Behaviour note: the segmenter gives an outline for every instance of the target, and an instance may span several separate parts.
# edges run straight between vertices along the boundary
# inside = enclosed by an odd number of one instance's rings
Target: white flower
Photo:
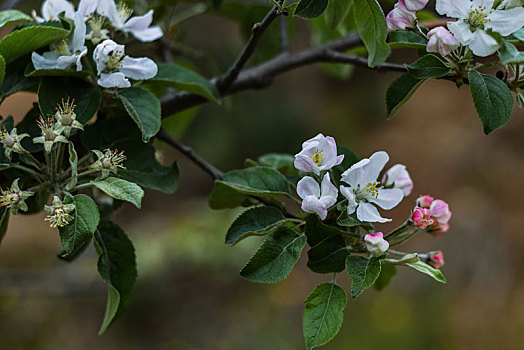
[[[125,50],[124,45],[119,45],[111,40],[106,40],[97,45],[93,53],[93,57],[96,63],[98,74],[101,77],[97,80],[99,85],[106,88],[116,87],[121,88],[126,88],[132,86],[127,78],[138,80],[144,80],[152,78],[157,74],[158,68],[156,64],[153,60],[144,57],[140,58],[132,58],[124,54]]]
[[[364,240],[366,245],[366,249],[373,255],[377,257],[383,255],[389,248],[389,242],[384,239],[382,232],[375,232],[377,233],[369,234],[365,235]]]
[[[75,29],[72,36],[59,42],[59,43],[51,46],[53,50],[43,53],[43,56],[33,51],[32,60],[35,69],[59,69],[63,70],[67,69],[74,64],[77,71],[82,70],[81,58],[87,54],[87,47],[85,46],[86,28],[83,16],[79,13],[74,13],[74,19]]]
[[[338,194],[337,188],[331,183],[329,174],[327,172],[323,179],[320,187],[316,180],[314,178],[307,176],[301,179],[297,185],[297,194],[303,199],[301,207],[304,212],[311,213],[315,213],[323,220],[326,218],[328,209],[336,203]]]
[[[432,52],[437,53],[437,52],[443,56],[449,55],[452,51],[456,49],[460,46],[460,42],[445,28],[441,26],[434,28],[428,32],[427,36],[429,40],[428,41],[426,49],[427,52]]]
[[[331,137],[325,137],[321,133],[313,138],[306,141],[302,144],[302,151],[295,156],[294,166],[299,170],[305,172],[312,172],[319,176],[321,171],[328,170],[335,166],[340,164],[343,161],[344,155],[337,156],[337,148],[335,140]]]
[[[403,190],[397,188],[385,189],[377,181],[379,174],[389,159],[388,153],[381,151],[375,153],[368,159],[363,159],[352,166],[342,174],[341,180],[350,185],[349,187],[341,186],[340,191],[348,200],[348,206],[347,211],[350,215],[356,211],[358,220],[366,222],[380,222],[380,223],[392,221],[381,217],[377,209],[373,204],[387,210],[391,209],[401,202],[404,196]]]
[[[114,0],[100,0],[97,9],[98,13],[107,17],[115,28],[124,32],[129,32],[137,39],[143,42],[150,42],[159,39],[164,34],[159,26],[151,26],[153,18],[153,10],[151,10],[142,16],[137,16],[130,18],[133,11],[122,2],[116,5]]]
[[[407,170],[405,165],[397,164],[393,166],[383,175],[382,182],[385,188],[398,188],[402,190],[404,194],[404,196],[408,196],[411,192],[413,188],[413,183],[411,178]]]
[[[499,10],[492,9],[495,0],[437,0],[436,5],[436,9],[439,14],[457,18],[457,22],[448,23],[448,28],[462,45],[468,45],[474,54],[478,56],[485,57],[494,53],[499,47],[498,42],[486,31],[491,30],[503,36],[507,36],[517,31],[523,27],[524,23],[524,7]]]
[[[40,22],[52,20],[58,20],[61,13],[67,18],[73,19],[75,16],[75,12],[73,4],[69,1],[63,0],[47,0],[42,3],[41,9],[42,17],[37,16],[35,11],[33,10],[32,14],[34,18],[37,22]],[[84,17],[89,17],[93,13],[94,13],[98,5],[99,0],[80,0],[76,13],[80,13]]]

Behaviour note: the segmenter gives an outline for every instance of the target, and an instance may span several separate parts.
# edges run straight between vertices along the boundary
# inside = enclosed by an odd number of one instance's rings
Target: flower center
[[[107,62],[107,65],[109,69],[114,69],[123,67],[123,60],[125,56],[124,52],[119,50],[114,50],[109,54]]]
[[[72,126],[73,122],[76,118],[76,114],[74,112],[75,107],[76,109],[75,101],[74,99],[70,100],[69,96],[65,102],[63,98],[62,97],[61,106],[59,103],[57,106],[57,116],[62,126]]]
[[[364,188],[364,191],[371,195],[373,197],[378,198],[379,190],[383,186],[380,186],[380,181],[378,182],[374,181],[376,182],[371,183],[371,182],[367,184]]]
[[[67,39],[64,38],[59,42],[55,44],[54,44],[52,48],[54,52],[60,55],[68,55],[71,53],[69,49],[69,47],[67,43]]]
[[[133,10],[127,6],[124,2],[120,2],[117,6],[117,10],[122,23],[125,23],[133,13]]]
[[[17,141],[15,137],[13,137],[9,134],[4,126],[2,131],[0,131],[0,140],[4,145],[5,143],[6,147],[11,148],[14,146]]]
[[[465,20],[469,24],[472,31],[475,31],[477,28],[484,29],[484,24],[485,24],[491,21],[488,17],[492,12],[490,9],[488,13],[488,9],[484,6],[479,6],[479,7],[473,10],[469,13],[468,19]]]
[[[101,16],[99,16],[94,15],[89,18],[88,22],[91,28],[92,32],[92,37],[96,37],[97,38],[102,36],[103,35],[102,30],[104,22],[104,18]]]
[[[124,153],[124,151],[112,150],[107,150],[105,156],[101,159],[101,163],[104,169],[110,169],[114,167],[119,167],[125,169],[123,165],[123,163],[127,158]]]
[[[55,120],[54,117],[49,117],[45,119],[41,116],[37,122],[39,128],[40,128],[45,139],[45,141],[54,141],[55,139],[58,135],[55,133],[54,128],[54,124]]]
[[[324,151],[322,150],[319,151],[317,148],[316,154],[315,152],[311,157],[311,158],[317,166],[320,166],[323,160],[323,157],[321,153]]]

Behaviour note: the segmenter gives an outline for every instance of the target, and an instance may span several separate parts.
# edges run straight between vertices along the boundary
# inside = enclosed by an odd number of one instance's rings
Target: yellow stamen
[[[311,158],[315,163],[318,166],[320,166],[323,160],[323,157],[321,153],[323,152],[323,150],[319,151],[318,152],[318,148],[316,152],[316,153],[311,156]]]

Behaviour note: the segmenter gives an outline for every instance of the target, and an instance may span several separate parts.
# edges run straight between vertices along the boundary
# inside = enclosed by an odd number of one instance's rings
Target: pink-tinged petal
[[[432,202],[429,209],[431,214],[431,216],[438,217],[445,215],[449,212],[449,206],[445,201],[438,199]]]
[[[376,207],[373,205],[369,203],[360,202],[357,209],[357,217],[360,221],[365,222],[376,222],[383,223],[391,221],[391,219],[388,219],[381,217]]]
[[[344,159],[344,155],[340,155],[336,157],[335,163],[334,165],[336,166],[341,164]]]
[[[129,80],[125,77],[123,73],[117,72],[118,73],[104,74],[106,73],[101,74],[100,78],[98,80],[98,85],[99,85],[105,88],[110,88],[114,87],[123,88],[127,88],[131,86]]]
[[[319,201],[317,208],[316,214],[320,217],[321,220],[325,220],[327,216],[328,211],[327,208],[322,201]]]
[[[295,168],[303,172],[312,172],[317,175],[321,174],[319,169],[315,162],[309,157],[301,154],[296,154],[295,157],[294,164]]]
[[[313,213],[318,214],[322,221],[326,218],[327,214],[327,210],[322,204],[317,197],[313,196],[307,196],[302,202],[302,203],[301,207],[304,212],[309,213]]]
[[[460,42],[444,27],[436,27],[428,32],[427,36],[429,40],[426,49],[428,52],[432,52],[439,53],[443,56],[449,55],[452,51],[456,49],[460,46]]]
[[[439,14],[444,15],[455,18],[467,18],[471,7],[471,1],[467,0],[436,0],[436,10]]]
[[[389,12],[387,16],[386,15],[386,20],[387,28],[392,31],[405,30],[414,26],[416,19],[416,13],[409,10],[402,5],[396,4],[393,10]]]
[[[495,53],[499,47],[498,42],[490,35],[483,30],[477,29],[473,34],[473,38],[470,43],[469,46],[473,53],[477,56],[482,57],[486,57],[491,55]]]
[[[156,75],[158,71],[158,67],[154,61],[150,59],[145,57],[139,58],[132,58],[128,56],[125,56],[122,62],[123,66],[118,70],[123,73],[125,76],[135,80],[146,80],[152,78]]]
[[[411,11],[419,11],[425,8],[425,7],[429,1],[430,0],[399,0],[399,4],[401,4],[407,9]]]
[[[429,209],[431,205],[434,200],[434,198],[428,195],[421,195],[416,201],[416,205],[423,208],[427,208]]]
[[[391,209],[398,205],[402,200],[404,198],[404,194],[402,190],[397,188],[389,189],[382,189],[382,188],[378,190],[378,197],[371,197],[367,199],[371,202],[374,203],[380,207],[387,210]]]
[[[365,242],[372,244],[377,244],[381,241],[383,240],[383,233],[381,232],[378,232],[374,233],[365,235],[365,239],[364,237]]]
[[[428,264],[434,268],[438,269],[442,267],[444,264],[444,256],[442,251],[439,250],[434,252],[429,253],[429,259]]]
[[[130,30],[129,32],[138,40],[142,42],[151,42],[156,40],[162,37],[163,33],[162,29],[158,26],[152,26],[144,30]]]
[[[385,253],[388,249],[389,247],[389,242],[387,242],[384,238],[383,240],[383,236],[382,232],[378,232],[373,234],[369,234],[364,237],[365,245],[366,243],[366,248],[369,252],[375,256],[380,256]]]
[[[393,166],[384,174],[383,181],[384,186],[397,188],[403,190],[404,196],[408,196],[411,192],[413,187],[413,183],[405,165],[397,164]]]
[[[329,173],[326,173],[322,181],[321,186],[321,197],[327,197],[334,198],[335,202],[338,195],[338,191],[336,187],[331,182]]]
[[[300,198],[304,199],[309,196],[313,196],[317,198],[317,200],[320,196],[320,187],[316,180],[312,177],[306,176],[299,181],[297,185],[297,192]]]
[[[336,142],[333,137],[329,136],[328,136],[321,140],[320,142],[319,149],[320,147],[323,151],[322,155],[323,154],[324,158],[331,159],[335,159],[337,156],[337,149]]]
[[[489,21],[485,25],[485,29],[492,29],[493,31],[505,36],[509,35],[521,29],[524,25],[524,7],[519,7],[506,10],[493,10],[489,15]]]

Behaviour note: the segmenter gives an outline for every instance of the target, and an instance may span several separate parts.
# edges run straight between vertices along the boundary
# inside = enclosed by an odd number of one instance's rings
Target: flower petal
[[[71,46],[72,52],[81,51],[84,46],[85,48],[86,26],[83,16],[79,13],[75,13],[74,20],[75,27],[74,32],[72,37]]]
[[[359,179],[363,176],[361,174],[365,172],[365,166],[369,164],[370,160],[366,158],[354,164],[341,175],[341,180],[352,186],[356,188],[359,183]]]
[[[156,40],[162,37],[163,36],[163,32],[160,26],[152,26],[144,30],[129,30],[136,39],[142,42],[151,42]]]
[[[100,0],[97,8],[97,12],[102,15],[108,18],[111,22],[111,23],[115,28],[120,29],[124,24],[121,19],[119,14],[114,0]]]
[[[368,198],[369,201],[375,204],[384,209],[388,210],[393,208],[401,202],[404,197],[404,194],[402,190],[398,188],[393,188],[391,189],[379,189],[377,198],[373,197]]]
[[[116,87],[121,88],[127,88],[131,86],[131,84],[124,74],[120,72],[116,72],[118,73],[104,74],[106,73],[101,74],[100,78],[98,80],[98,84],[103,87],[106,88]]]
[[[326,218],[327,214],[327,210],[322,204],[317,197],[313,196],[307,196],[303,201],[301,207],[304,212],[309,213],[317,213],[323,221]]]
[[[46,0],[42,5],[41,9],[42,15],[46,20],[58,20],[59,14],[65,11],[65,17],[73,19],[74,14],[74,10],[73,6],[69,1],[63,0]]]
[[[309,157],[305,155],[301,154],[297,154],[296,156],[295,154],[295,159],[294,164],[295,168],[303,172],[312,172],[319,176],[320,172],[319,168],[313,160]]]
[[[470,0],[436,0],[436,9],[439,14],[444,15],[455,18],[467,18],[472,4]]]
[[[359,205],[357,209],[357,217],[360,221],[367,222],[377,222],[382,223],[391,221],[391,219],[382,218],[379,213],[376,207],[369,203],[360,202]]]
[[[517,31],[523,27],[524,23],[524,8],[522,7],[505,10],[492,10],[492,12],[489,16],[490,21],[485,24],[485,29],[492,29],[493,31],[505,36],[509,35]]]
[[[304,199],[309,196],[314,196],[318,199],[320,196],[320,187],[316,180],[312,177],[306,176],[299,181],[297,185],[297,192],[300,198]]]
[[[77,12],[81,14],[84,18],[89,16],[95,12],[99,4],[99,0],[80,0]]]
[[[158,73],[158,68],[155,62],[149,58],[144,57],[138,58],[132,58],[126,55],[123,60],[123,66],[118,70],[121,72],[127,77],[131,78],[135,80],[144,80],[152,78]]]
[[[457,21],[452,23],[448,23],[448,28],[449,30],[461,44],[465,45],[469,45],[473,38],[473,34],[471,31],[469,24],[468,24],[463,21]]]
[[[376,181],[385,165],[389,160],[389,156],[386,152],[382,151],[378,151],[373,154],[369,159],[370,160],[369,164],[365,167],[365,171],[362,176],[359,180],[359,185],[364,186],[369,183]]]
[[[32,59],[33,66],[34,66],[36,70],[43,69],[60,69],[57,62],[59,55],[53,52],[47,52],[42,55],[37,54],[39,53],[33,52],[31,57]]]
[[[141,31],[146,29],[151,25],[153,18],[153,10],[149,10],[145,15],[141,16],[136,16],[130,19],[123,25],[121,29],[127,31],[132,31],[136,30]]]
[[[331,182],[329,173],[326,173],[322,181],[321,186],[321,198],[328,197],[334,198],[335,202],[338,195],[338,191],[336,187]]]
[[[496,52],[499,47],[498,43],[492,36],[488,34],[485,31],[477,29],[473,34],[473,38],[469,45],[470,48],[474,54],[480,57],[486,57]]]

